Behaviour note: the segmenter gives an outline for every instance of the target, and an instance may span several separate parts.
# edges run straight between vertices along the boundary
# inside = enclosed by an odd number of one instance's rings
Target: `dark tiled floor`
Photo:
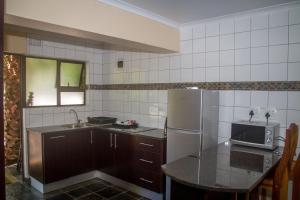
[[[147,199],[136,194],[123,189],[106,182],[100,179],[94,179],[71,186],[52,192],[45,194],[44,195],[34,189],[28,185],[24,183],[19,182],[6,186],[6,194],[7,200],[76,200],[136,200],[145,200]]]

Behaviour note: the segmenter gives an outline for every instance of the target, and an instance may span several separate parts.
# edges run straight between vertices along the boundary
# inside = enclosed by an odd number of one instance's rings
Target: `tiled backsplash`
[[[300,7],[290,9],[285,8],[249,15],[220,19],[213,21],[186,26],[181,28],[181,52],[172,54],[161,54],[115,51],[106,51],[73,45],[42,41],[39,47],[33,42],[29,43],[28,50],[29,54],[82,60],[87,61],[87,83],[96,85],[107,84],[171,83],[190,82],[223,82],[252,81],[300,81]],[[166,90],[140,90],[88,90],[87,95],[87,106],[75,107],[82,119],[92,115],[108,115],[115,116],[121,119],[136,119],[141,125],[162,128],[166,114],[167,94]],[[249,108],[260,108],[260,112],[255,118],[263,120],[263,116],[266,110],[277,110],[271,119],[281,123],[281,134],[284,135],[284,131],[291,121],[300,124],[300,92],[276,91],[242,91],[227,90],[220,93],[219,141],[228,140],[231,120],[248,119]],[[70,123],[73,119],[69,112],[70,106],[60,108],[40,108],[26,109],[26,127],[34,126]],[[124,68],[118,68],[116,63],[120,60],[124,61]]]

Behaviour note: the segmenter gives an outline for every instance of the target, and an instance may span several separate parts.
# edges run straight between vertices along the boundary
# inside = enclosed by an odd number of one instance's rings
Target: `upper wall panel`
[[[49,34],[65,35],[81,39],[98,42],[104,44],[108,47],[123,47],[129,49],[157,52],[177,52],[179,49],[179,33],[178,29],[133,13],[102,3],[96,0],[41,0],[6,0],[6,10],[5,23],[10,27],[17,27],[32,31],[42,31]]]

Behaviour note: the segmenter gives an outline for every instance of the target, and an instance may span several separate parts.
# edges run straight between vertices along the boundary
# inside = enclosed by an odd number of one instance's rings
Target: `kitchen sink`
[[[68,124],[62,125],[63,127],[75,129],[76,128],[82,128],[96,126],[94,124],[86,123],[81,123],[77,124]]]

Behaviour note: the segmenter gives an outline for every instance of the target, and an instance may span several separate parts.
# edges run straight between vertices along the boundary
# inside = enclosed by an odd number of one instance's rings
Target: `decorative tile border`
[[[217,90],[252,90],[275,91],[300,91],[300,81],[270,81],[266,82],[198,82],[194,83],[190,82],[189,83],[185,82],[177,83],[160,83],[138,84],[120,84],[98,85],[87,85],[87,88],[91,90],[162,90],[175,89],[191,87],[196,87],[204,89]]]

